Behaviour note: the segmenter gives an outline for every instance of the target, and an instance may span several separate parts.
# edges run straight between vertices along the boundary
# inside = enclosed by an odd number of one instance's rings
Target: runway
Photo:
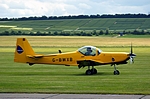
[[[150,95],[113,95],[107,94],[109,95],[94,94],[17,94],[5,93],[1,93],[0,95],[0,99],[150,99]]]

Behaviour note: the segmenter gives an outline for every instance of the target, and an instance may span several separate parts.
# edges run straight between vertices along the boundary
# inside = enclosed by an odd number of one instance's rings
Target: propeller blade
[[[130,64],[134,63],[134,57],[130,56]]]
[[[130,55],[130,64],[132,64],[132,57]]]
[[[133,53],[132,44],[131,42],[131,50],[130,54],[132,54]]]
[[[134,57],[137,56],[133,53],[132,42],[131,44],[131,50],[129,56],[130,54],[130,64],[134,63]]]

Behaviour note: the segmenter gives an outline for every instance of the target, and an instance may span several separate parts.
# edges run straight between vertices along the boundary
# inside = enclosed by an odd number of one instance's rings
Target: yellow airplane
[[[95,66],[102,65],[111,64],[111,66],[114,66],[114,75],[118,75],[121,73],[116,69],[116,65],[123,64],[127,64],[127,62],[130,58],[131,63],[133,62],[133,58],[137,55],[133,54],[132,48],[132,44],[131,47],[131,51],[130,53],[122,52],[103,52],[99,49],[95,47],[91,46],[85,46],[80,48],[76,51],[72,52],[62,53],[60,49],[59,52],[60,53],[54,54],[45,55],[41,54],[36,54],[33,50],[29,43],[28,42],[26,38],[17,38],[15,54],[14,58],[14,62],[26,63],[30,65],[37,64],[50,64],[59,65],[74,66],[78,66],[79,68],[87,66],[88,68],[85,73],[88,75],[97,74],[97,70],[93,67]],[[91,69],[89,68],[92,67]]]

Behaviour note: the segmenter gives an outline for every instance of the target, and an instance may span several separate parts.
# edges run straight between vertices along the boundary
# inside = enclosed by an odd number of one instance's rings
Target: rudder
[[[16,47],[14,59],[14,62],[19,62],[24,63],[28,62],[27,54],[28,55],[35,55],[35,53],[32,48],[28,42],[26,38],[17,38]]]

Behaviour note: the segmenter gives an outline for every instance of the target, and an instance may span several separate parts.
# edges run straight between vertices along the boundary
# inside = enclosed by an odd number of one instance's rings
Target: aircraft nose
[[[134,63],[134,58],[136,55],[132,53],[129,53],[128,55],[130,58],[130,64]]]

